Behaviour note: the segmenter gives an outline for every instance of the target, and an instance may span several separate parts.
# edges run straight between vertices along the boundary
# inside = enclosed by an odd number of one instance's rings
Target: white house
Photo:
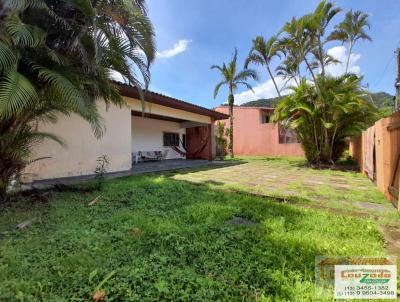
[[[33,158],[50,157],[46,159],[40,160],[28,166],[25,173],[32,180],[38,180],[90,175],[94,173],[99,156],[106,155],[109,160],[108,172],[125,171],[136,168],[132,164],[137,158],[137,154],[152,154],[148,151],[157,151],[157,154],[161,153],[166,159],[181,158],[196,158],[212,160],[215,155],[215,148],[214,125],[215,120],[228,119],[228,115],[153,92],[145,92],[144,113],[138,91],[134,87],[118,83],[121,94],[125,101],[125,106],[119,107],[112,105],[107,108],[103,102],[99,102],[99,111],[104,120],[106,131],[101,139],[96,139],[89,124],[79,116],[61,117],[57,123],[41,125],[39,130],[53,133],[65,140],[66,146],[61,146],[55,142],[47,140],[35,147],[33,153]]]

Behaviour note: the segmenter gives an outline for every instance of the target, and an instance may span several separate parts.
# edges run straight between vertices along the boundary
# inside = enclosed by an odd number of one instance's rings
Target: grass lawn
[[[244,181],[242,185],[233,183],[237,169],[249,167],[238,165],[231,167],[129,177],[106,182],[100,191],[84,190],[90,185],[82,185],[79,190],[46,193],[43,201],[34,201],[25,196],[22,201],[2,208],[0,220],[0,301],[91,301],[93,293],[99,289],[104,290],[108,301],[314,301],[314,261],[316,255],[385,255],[382,237],[377,228],[377,220],[363,217],[334,214],[326,209],[279,202],[268,196],[247,194],[253,188]],[[22,230],[16,229],[17,223],[33,217],[34,223]],[[218,174],[232,168],[229,185],[222,183],[222,176]],[[247,163],[258,169],[268,161],[251,160]],[[334,209],[341,198],[333,198],[325,203]],[[246,224],[230,223],[234,217],[243,217]],[[293,164],[291,160],[279,160],[284,168]],[[98,202],[88,207],[89,202],[100,195]],[[393,215],[389,213],[385,219],[394,223]],[[208,175],[216,175],[215,180],[208,180]],[[310,169],[297,167],[308,174]],[[277,167],[279,161],[270,161]],[[377,194],[371,185],[371,194]],[[316,200],[311,200],[305,203],[314,204]],[[321,171],[329,176],[331,172]]]

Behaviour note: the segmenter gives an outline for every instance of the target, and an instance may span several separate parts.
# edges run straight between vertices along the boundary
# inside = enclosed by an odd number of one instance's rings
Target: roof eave
[[[180,100],[167,96],[157,93],[149,91],[144,91],[144,97],[145,101],[146,101],[160,105],[182,110],[202,115],[211,117],[215,120],[223,120],[229,118],[229,116],[225,114],[209,109],[199,106]],[[123,96],[139,99],[141,99],[139,92],[137,88],[129,85],[118,82],[116,82],[119,89],[120,94]]]

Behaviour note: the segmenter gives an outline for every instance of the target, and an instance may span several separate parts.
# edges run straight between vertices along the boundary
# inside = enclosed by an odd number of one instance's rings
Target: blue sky
[[[158,56],[151,69],[152,77],[150,89],[209,108],[214,107],[226,101],[227,91],[223,87],[217,99],[213,99],[213,89],[220,79],[216,70],[210,70],[211,64],[219,64],[231,58],[235,46],[239,52],[239,61],[241,65],[251,46],[251,42],[254,37],[261,34],[268,38],[279,31],[284,23],[294,16],[300,16],[312,11],[320,1],[314,0],[207,0],[147,0],[149,14],[155,28]],[[369,33],[374,42],[362,41],[355,47],[351,65],[354,71],[361,73],[364,77],[364,84],[369,85],[370,91],[384,91],[394,94],[394,80],[396,72],[394,50],[400,46],[400,0],[341,0],[334,2],[343,9],[361,10],[370,14],[371,29]],[[260,81],[251,83],[256,91],[255,95],[244,88],[239,89],[236,98],[239,103],[262,97],[271,97],[276,95],[264,70],[260,66]],[[332,48],[332,54],[339,57],[345,55],[346,50],[337,43],[330,43],[327,48]],[[333,20],[333,24],[341,21],[344,16],[343,12]],[[341,66],[332,67],[332,73],[340,73]]]

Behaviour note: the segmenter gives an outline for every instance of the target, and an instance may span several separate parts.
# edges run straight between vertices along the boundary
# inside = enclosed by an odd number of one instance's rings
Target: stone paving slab
[[[349,201],[355,208],[359,208],[353,199],[355,194],[361,197],[356,201],[365,202],[376,203],[376,192],[370,195],[368,192],[377,191],[372,183],[361,175],[353,172],[349,172],[321,170],[315,170],[310,168],[287,164],[282,161],[270,161],[251,161],[233,166],[227,166],[216,169],[205,170],[191,173],[189,177],[183,178],[177,174],[174,179],[190,180],[191,177],[197,183],[214,181],[223,186],[230,187],[240,187],[241,190],[247,188],[248,192],[267,195],[277,195],[297,196],[324,203],[329,202],[340,203],[344,204]],[[200,174],[202,178],[197,178]]]

